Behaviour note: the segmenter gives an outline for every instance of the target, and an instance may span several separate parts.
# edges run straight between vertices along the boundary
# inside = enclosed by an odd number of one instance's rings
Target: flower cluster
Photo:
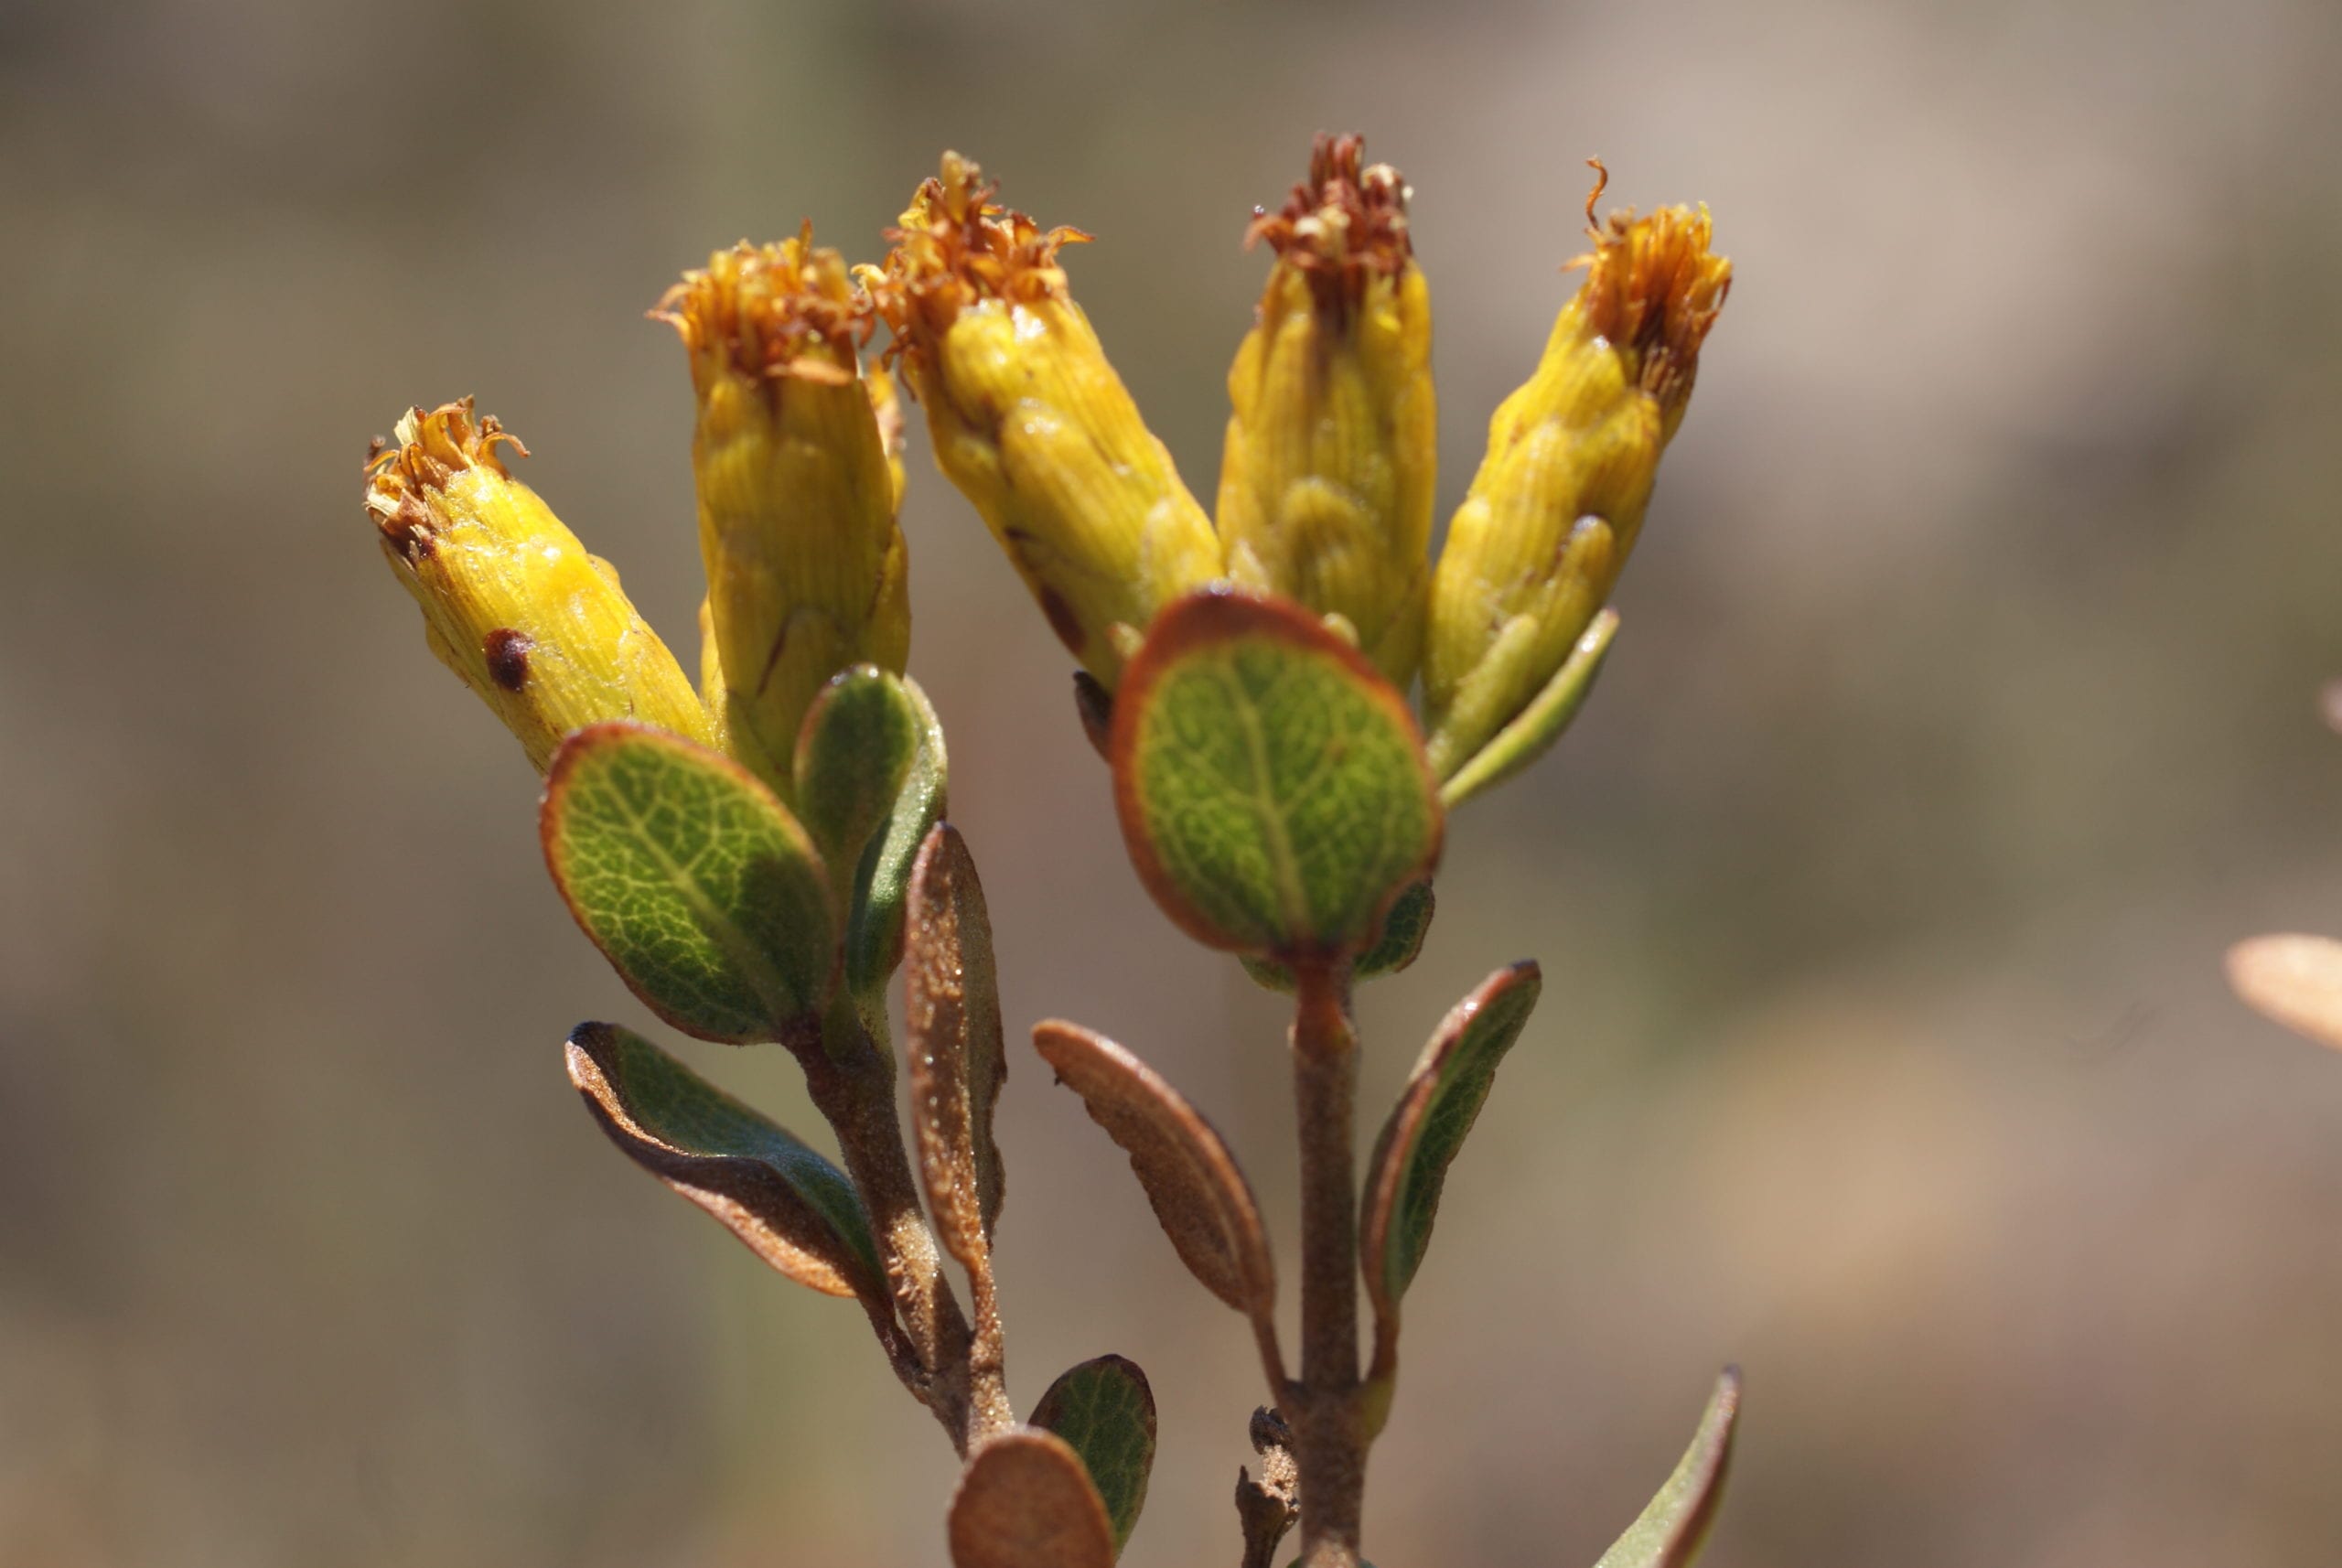
[[[1235,1156],[1197,1109],[1132,1050],[1063,1020],[1036,1026],[1035,1050],[1125,1155],[1180,1258],[1214,1297],[1249,1320],[1270,1400],[1252,1423],[1263,1473],[1237,1490],[1246,1563],[1269,1564],[1295,1528],[1306,1568],[1359,1568],[1366,1462],[1397,1392],[1403,1298],[1423,1261],[1447,1171],[1542,987],[1534,961],[1506,963],[1450,1011],[1426,1045],[1358,1179],[1355,984],[1413,962],[1431,922],[1447,810],[1527,765],[1563,732],[1588,693],[1617,621],[1607,607],[1731,279],[1703,209],[1588,219],[1594,246],[1531,377],[1495,412],[1485,457],[1434,560],[1435,443],[1429,287],[1413,249],[1406,181],[1350,136],[1318,138],[1305,179],[1246,233],[1271,255],[1256,317],[1237,352],[1215,517],[1186,488],[1072,296],[1060,253],[1089,236],[1004,209],[975,164],[950,153],[902,214],[883,263],[855,268],[811,235],[716,252],[651,310],[681,337],[697,406],[692,453],[705,588],[697,688],[599,561],[507,467],[521,445],[467,400],[410,413],[369,452],[365,504],[390,564],[423,611],[427,644],[510,727],[545,781],[537,816],[548,871],[575,919],[652,1014],[697,1040],[788,1049],[841,1164],[618,1024],[583,1023],[564,1044],[569,1079],[613,1144],[797,1283],[859,1302],[892,1369],[966,1460],[947,1521],[958,1568],[1112,1568],[1144,1503],[1156,1422],[1145,1374],[1115,1355],[1069,1368],[1021,1420],[1010,1397],[992,1238],[1008,1187],[993,1120],[1009,1065],[989,918],[972,852],[947,815],[948,755],[936,710],[909,675],[901,377],[944,474],[973,503],[1074,659],[1080,716],[1104,757],[1131,863],[1172,922],[1295,1000],[1291,1032],[1301,1176],[1300,1359],[1286,1361],[1269,1233]],[[1688,1563],[1713,1514],[1730,1454],[1739,1381],[1727,1369],[1675,1475],[1605,1563]],[[899,971],[903,1052],[891,1048],[890,984]],[[1371,1315],[1371,1359],[1360,1365],[1360,1288]]]
[[[1317,139],[1305,178],[1247,231],[1273,255],[1262,295],[1228,379],[1231,406],[1214,519],[1184,484],[1071,295],[1060,252],[1090,236],[1003,208],[976,164],[951,153],[914,194],[883,263],[853,268],[811,236],[720,252],[669,291],[654,313],[682,338],[699,408],[693,451],[707,598],[699,702],[686,702],[669,656],[596,563],[503,467],[498,446],[514,441],[464,403],[409,413],[393,449],[377,453],[370,501],[400,573],[424,608],[432,645],[516,731],[542,768],[564,726],[623,714],[716,741],[788,798],[791,757],[811,698],[836,671],[865,662],[899,673],[908,652],[900,411],[886,365],[897,366],[922,410],[939,467],[976,508],[1083,673],[1098,722],[1126,663],[1162,607],[1215,580],[1297,602],[1359,649],[1402,691],[1421,675],[1428,756],[1454,801],[1523,764],[1556,735],[1607,644],[1602,610],[1639,530],[1661,456],[1689,404],[1703,345],[1731,285],[1703,209],[1587,216],[1593,246],[1533,373],[1494,413],[1486,454],[1435,564],[1430,554],[1436,465],[1429,289],[1410,242],[1408,184],[1352,135]],[[881,322],[891,337],[877,364],[863,355]]]

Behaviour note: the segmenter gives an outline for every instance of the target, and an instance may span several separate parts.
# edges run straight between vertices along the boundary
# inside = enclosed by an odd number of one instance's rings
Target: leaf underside
[[[1050,1020],[1035,1027],[1035,1045],[1060,1080],[1080,1097],[1090,1115],[1127,1155],[1161,1226],[1189,1271],[1219,1299],[1261,1323],[1273,1319],[1275,1290],[1273,1266],[1257,1205],[1236,1161],[1214,1129],[1179,1093],[1125,1048],[1078,1026]]]
[[[972,1270],[983,1267],[1004,1191],[1004,1169],[994,1133],[994,1112],[1007,1068],[989,918],[973,862],[958,831],[946,822],[929,831],[910,880],[905,972],[905,1010],[911,1101],[920,1174],[940,1237],[952,1255]]]
[[[1117,1555],[1112,1521],[1077,1453],[1057,1434],[1028,1426],[1013,1429],[985,1442],[971,1457],[949,1508],[948,1536],[954,1568],[1111,1568]]]
[[[2319,935],[2281,934],[2255,938],[2235,945],[2227,956],[2231,984],[2241,999],[2267,1018],[2314,1041],[2342,1049],[2342,943]]]

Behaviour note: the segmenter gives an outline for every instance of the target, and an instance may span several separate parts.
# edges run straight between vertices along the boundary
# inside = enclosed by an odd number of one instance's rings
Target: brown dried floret
[[[883,269],[865,269],[877,310],[896,334],[886,356],[920,353],[920,335],[940,336],[970,305],[987,298],[1028,305],[1066,298],[1066,278],[1056,258],[1061,246],[1090,242],[1090,234],[1065,225],[1044,230],[1031,217],[992,201],[997,185],[983,181],[979,164],[947,151],[939,175],[924,181],[887,237],[895,245]]]
[[[1695,371],[1698,353],[1729,292],[1733,270],[1728,259],[1712,252],[1713,226],[1706,208],[1662,207],[1638,221],[1633,209],[1616,209],[1597,223],[1592,211],[1609,177],[1599,159],[1590,159],[1598,177],[1587,199],[1588,231],[1595,248],[1566,263],[1564,270],[1584,265],[1590,269],[1580,297],[1585,322],[1632,362],[1637,383],[1671,410],[1679,408]]]
[[[1406,208],[1411,192],[1397,170],[1388,164],[1363,165],[1364,137],[1352,133],[1337,136],[1321,134],[1315,139],[1308,177],[1295,185],[1283,208],[1274,212],[1258,208],[1245,237],[1247,245],[1265,240],[1281,258],[1305,272],[1319,308],[1338,316],[1357,306],[1371,276],[1397,276],[1413,260]]]
[[[650,316],[674,326],[688,349],[695,386],[704,395],[711,382],[726,371],[758,376],[803,378],[831,384],[846,384],[858,376],[859,351],[875,328],[873,304],[836,250],[814,246],[810,220],[794,239],[759,247],[744,241],[711,257],[707,268],[689,271],[660,300]]]

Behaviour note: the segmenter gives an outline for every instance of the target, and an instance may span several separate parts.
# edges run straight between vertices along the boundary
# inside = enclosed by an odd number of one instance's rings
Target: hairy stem
[[[1302,1307],[1303,1331],[1302,1373],[1292,1412],[1299,1479],[1303,1563],[1306,1568],[1358,1568],[1367,1443],[1359,1380],[1357,1210],[1352,1144],[1357,1043],[1349,1015],[1349,976],[1347,962],[1296,965],[1297,1002],[1292,1037],[1301,1160],[1303,1245]]]
[[[1016,1417],[1006,1392],[1004,1378],[1004,1332],[998,1307],[989,1252],[980,1254],[981,1265],[969,1268],[974,1330],[969,1359],[969,1421],[971,1443],[1016,1424]]]
[[[832,1031],[850,1029],[854,1037],[834,1052],[819,1035],[790,1045],[804,1069],[812,1102],[836,1132],[848,1175],[861,1197],[922,1381],[911,1391],[929,1405],[962,1456],[985,1429],[970,1392],[971,1331],[942,1267],[940,1252],[924,1216],[902,1133],[888,1064],[846,1008],[833,1015]]]

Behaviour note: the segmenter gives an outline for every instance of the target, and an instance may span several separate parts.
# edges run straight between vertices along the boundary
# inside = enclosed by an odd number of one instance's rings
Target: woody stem
[[[1303,1327],[1302,1375],[1290,1402],[1299,1481],[1304,1568],[1358,1568],[1367,1444],[1359,1377],[1357,1210],[1352,1144],[1358,1046],[1349,1013],[1349,972],[1346,961],[1296,966],[1297,1003],[1292,1038],[1301,1164],[1303,1243],[1302,1311]]]

